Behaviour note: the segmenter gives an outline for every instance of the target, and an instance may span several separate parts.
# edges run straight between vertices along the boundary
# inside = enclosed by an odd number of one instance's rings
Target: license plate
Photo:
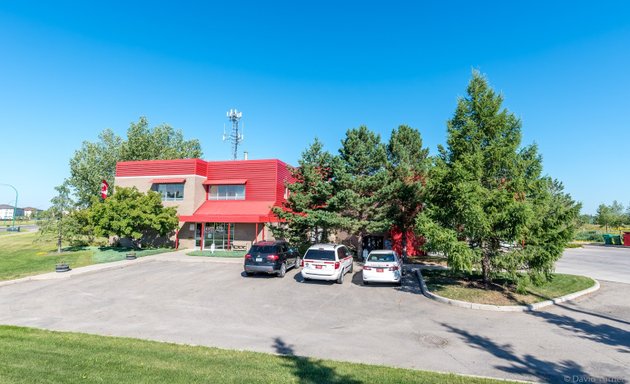
[[[262,258],[256,258],[256,262],[262,262]]]
[[[377,272],[382,272],[385,270],[382,268],[377,268]]]
[[[322,269],[322,266],[320,265],[316,265],[316,269]]]

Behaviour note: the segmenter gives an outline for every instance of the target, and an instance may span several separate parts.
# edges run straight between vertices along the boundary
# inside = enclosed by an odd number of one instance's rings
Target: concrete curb
[[[424,296],[438,302],[462,308],[482,310],[506,312],[520,312],[533,311],[541,309],[551,305],[559,304],[596,291],[601,287],[597,280],[591,278],[594,282],[593,286],[587,289],[549,300],[532,304],[526,305],[505,306],[482,304],[467,302],[446,298],[431,292],[428,290],[420,269],[415,269],[414,271],[419,281],[421,290]]]

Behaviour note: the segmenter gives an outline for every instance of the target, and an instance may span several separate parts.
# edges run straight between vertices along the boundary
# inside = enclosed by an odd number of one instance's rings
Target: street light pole
[[[12,227],[15,227],[15,222],[16,212],[18,200],[18,192],[16,188],[10,184],[0,183],[0,185],[5,186],[7,186],[12,187],[16,194],[15,202],[13,210],[13,214]]]

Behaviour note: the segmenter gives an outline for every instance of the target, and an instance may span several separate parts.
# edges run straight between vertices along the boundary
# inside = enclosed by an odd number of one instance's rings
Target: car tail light
[[[389,270],[390,271],[395,271],[399,270],[399,267],[397,266],[392,266],[394,267],[390,267]]]
[[[363,266],[363,270],[371,270],[372,268],[368,266]]]
[[[301,259],[300,266],[303,267],[304,267],[304,259]]]
[[[267,260],[270,261],[276,261],[280,258],[279,257],[278,255],[269,255],[268,257],[267,255]]]
[[[335,262],[334,267],[335,269],[339,269],[340,265],[340,262]]]
[[[245,257],[245,259],[252,259],[252,255],[250,254],[246,254]]]

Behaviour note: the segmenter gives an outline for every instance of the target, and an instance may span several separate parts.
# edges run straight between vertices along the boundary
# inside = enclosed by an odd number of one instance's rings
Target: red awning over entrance
[[[152,184],[170,184],[183,183],[187,180],[184,178],[162,178],[158,179],[154,179],[152,180]]]
[[[203,182],[203,185],[242,185],[247,183],[247,179],[208,179]]]
[[[275,206],[273,201],[216,201],[205,201],[202,206],[192,215],[185,215],[179,216],[179,220],[185,222],[216,222],[239,223],[255,223],[276,222],[280,220],[271,212],[271,207]]]

